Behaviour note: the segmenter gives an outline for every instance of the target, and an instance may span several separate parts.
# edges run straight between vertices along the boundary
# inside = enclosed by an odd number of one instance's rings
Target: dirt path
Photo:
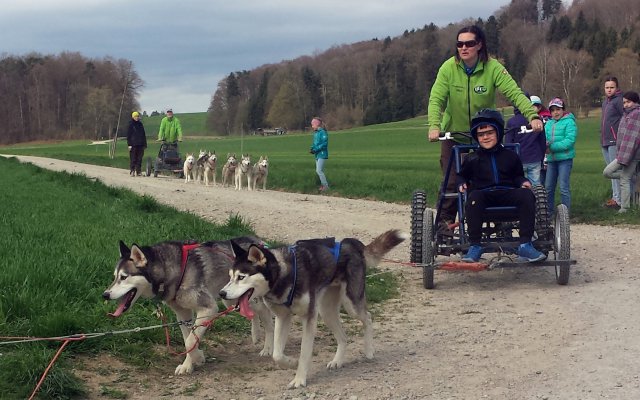
[[[568,286],[557,286],[552,268],[519,269],[463,274],[436,272],[436,290],[422,290],[421,270],[390,263],[383,265],[402,278],[402,295],[374,311],[376,359],[365,362],[360,352],[360,338],[348,349],[348,362],[342,369],[327,371],[324,367],[335,349],[330,335],[320,332],[306,389],[285,390],[295,372],[277,369],[270,359],[260,358],[251,347],[249,338],[243,337],[229,343],[213,343],[206,354],[214,359],[189,377],[172,377],[175,359],[141,376],[111,358],[101,358],[80,368],[94,390],[91,398],[100,398],[100,384],[126,392],[130,399],[164,398],[245,399],[595,399],[640,399],[640,328],[638,266],[640,258],[640,229],[577,225],[571,228],[572,258],[578,259]],[[110,185],[127,187],[139,193],[152,196],[179,209],[191,211],[211,221],[224,222],[230,214],[238,213],[250,221],[259,236],[285,241],[322,236],[354,236],[366,241],[390,227],[409,231],[410,209],[405,205],[268,191],[238,192],[228,188],[200,186],[172,178],[132,178],[123,170],[34,157],[19,157],[44,168],[83,173]],[[389,258],[408,261],[408,244],[402,245]],[[296,332],[290,340],[289,353],[298,353],[299,337]]]

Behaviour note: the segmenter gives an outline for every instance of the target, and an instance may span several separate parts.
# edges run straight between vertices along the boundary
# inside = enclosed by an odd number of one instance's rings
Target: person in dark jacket
[[[145,129],[140,119],[140,115],[136,110],[132,114],[132,118],[129,125],[127,133],[127,142],[130,155],[130,176],[141,176],[141,167],[142,161],[147,144]]]
[[[605,98],[602,103],[601,126],[601,144],[605,167],[615,160],[616,156],[616,144],[619,124],[624,112],[622,101],[622,91],[620,90],[617,77],[607,76],[604,80],[604,86]],[[605,202],[604,206],[610,208],[619,209],[621,202],[620,183],[619,179],[612,179],[611,183],[612,187],[612,198]]]
[[[540,132],[524,133],[520,133],[521,127],[528,125],[528,121],[522,114],[518,108],[514,106],[514,116],[509,119],[506,126],[505,143],[517,143],[521,146],[519,152],[524,171],[525,177],[534,185],[541,185],[541,171],[546,149],[546,144],[545,135]]]
[[[486,207],[499,206],[515,206],[518,210],[520,244],[518,248],[519,261],[534,262],[543,260],[547,257],[532,245],[535,221],[535,196],[531,188],[531,182],[524,177],[522,163],[517,153],[506,149],[502,144],[504,133],[504,122],[500,113],[494,110],[485,109],[478,112],[471,121],[471,137],[480,145],[477,150],[466,157],[457,178],[458,190],[462,193],[467,193],[465,207],[467,227],[470,245],[467,253],[461,260],[467,262],[478,262],[482,254],[481,237],[483,218]]]

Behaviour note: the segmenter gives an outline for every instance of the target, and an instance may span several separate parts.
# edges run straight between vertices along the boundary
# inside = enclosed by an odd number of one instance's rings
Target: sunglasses
[[[457,41],[456,43],[456,47],[458,48],[462,48],[465,46],[468,48],[475,47],[478,43],[479,42],[475,40],[472,40],[468,41]]]

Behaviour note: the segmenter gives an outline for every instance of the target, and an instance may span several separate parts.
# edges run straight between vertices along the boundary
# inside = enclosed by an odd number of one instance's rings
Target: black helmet
[[[471,128],[470,132],[473,139],[477,142],[477,130],[479,126],[489,125],[493,126],[496,130],[498,138],[498,143],[501,143],[504,135],[504,120],[501,113],[495,110],[491,109],[482,109],[476,113],[472,119],[471,124]]]

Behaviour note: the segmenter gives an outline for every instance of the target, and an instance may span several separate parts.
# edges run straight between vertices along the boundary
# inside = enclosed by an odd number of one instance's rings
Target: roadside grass
[[[427,129],[425,116],[403,121],[330,132],[329,159],[324,169],[331,185],[330,195],[354,198],[361,198],[408,204],[415,189],[426,189],[428,205],[435,204],[441,177],[439,162],[440,144],[426,142]],[[207,137],[185,140],[180,146],[181,155],[202,149],[215,151],[222,165],[228,153],[250,153],[254,162],[262,155],[268,156],[270,163],[268,189],[305,193],[316,193],[319,182],[316,175],[314,157],[307,153],[312,139],[309,133],[265,137],[253,136],[222,138]],[[591,117],[578,119],[579,134],[576,146],[577,155],[571,176],[572,186],[572,201],[571,218],[575,222],[606,224],[640,224],[640,212],[636,209],[625,215],[620,215],[600,205],[612,196],[610,181],[601,176],[604,165],[599,142],[599,118]],[[87,146],[85,141],[48,145],[17,145],[0,148],[0,153],[43,156],[128,169],[128,155],[125,142],[120,140],[115,160],[109,159],[107,145]],[[154,158],[159,148],[159,144],[150,139],[145,158]]]
[[[7,337],[32,337],[47,338],[84,333],[105,333],[158,325],[162,323],[154,315],[155,303],[141,298],[131,310],[115,320],[106,316],[116,308],[116,302],[103,302],[101,294],[113,279],[113,269],[119,256],[118,240],[145,245],[171,239],[204,241],[223,239],[253,233],[250,225],[237,215],[230,217],[224,225],[212,224],[190,213],[184,213],[158,203],[154,198],[137,195],[130,191],[110,187],[82,175],[52,172],[29,164],[21,164],[16,159],[0,157],[0,182],[5,189],[0,194],[4,211],[0,216],[0,243],[4,256],[0,258],[0,332],[0,343]],[[52,369],[39,392],[39,398],[65,399],[84,396],[84,383],[74,373],[74,355],[108,353],[119,357],[136,368],[147,369],[173,364],[174,358],[160,348],[165,341],[163,329],[154,329],[70,342]],[[1,343],[0,351],[0,398],[27,398],[62,342],[49,340],[18,344]],[[235,313],[215,322],[207,337],[209,341],[240,334],[246,336],[250,331],[250,323]],[[371,302],[384,301],[397,293],[397,281],[383,274],[372,278]],[[172,345],[180,350],[182,341],[179,329],[174,327],[170,332]],[[102,395],[118,399],[123,394],[115,389],[104,388]],[[173,312],[164,307],[169,322],[174,322]]]

